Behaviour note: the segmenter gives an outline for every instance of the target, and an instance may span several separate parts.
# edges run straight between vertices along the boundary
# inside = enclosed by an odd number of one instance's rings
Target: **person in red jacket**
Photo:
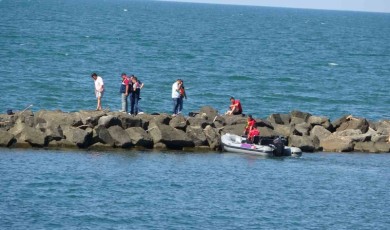
[[[248,115],[247,124],[245,127],[244,132],[243,134],[246,135],[251,131],[253,127],[256,123],[256,120],[252,118],[252,115]]]
[[[231,104],[231,106],[230,104],[229,109],[226,114],[229,115],[237,115],[242,114],[243,111],[242,108],[240,101],[235,99],[236,98],[232,97],[230,98]]]
[[[257,129],[257,125],[255,124],[254,124],[252,129],[249,133],[247,139],[249,143],[253,143],[254,139],[255,136],[259,136],[260,135],[260,131]]]

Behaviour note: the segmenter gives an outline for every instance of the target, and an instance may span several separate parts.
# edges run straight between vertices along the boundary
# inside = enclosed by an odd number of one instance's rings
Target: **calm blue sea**
[[[335,119],[347,113],[375,120],[390,119],[390,14],[326,11],[145,1],[105,0],[0,0],[0,113],[5,113],[7,109],[21,110],[32,104],[35,111],[44,109],[70,111],[95,108],[93,84],[90,74],[95,71],[104,78],[106,88],[102,107],[120,110],[119,84],[121,72],[137,75],[145,84],[142,94],[141,104],[145,112],[171,112],[170,87],[177,77],[184,80],[189,98],[184,105],[185,113],[197,110],[204,105],[210,105],[222,112],[228,107],[230,95],[240,99],[246,112],[258,117],[265,117],[272,113],[287,113],[295,109]],[[390,229],[390,196],[388,187],[390,180],[390,158],[388,154],[305,154],[299,159],[288,158],[280,159],[249,157],[233,154],[177,152],[146,152],[130,151],[102,152],[0,149],[0,229]]]
[[[146,112],[171,112],[170,86],[178,77],[184,80],[189,98],[184,105],[184,113],[197,110],[204,105],[210,105],[223,112],[227,109],[230,95],[240,99],[244,107],[244,112],[253,114],[257,117],[265,117],[273,113],[287,113],[295,109],[329,117],[333,120],[347,114],[364,117],[374,120],[390,119],[390,14],[309,10],[274,8],[121,0],[0,0],[0,112],[4,114],[7,109],[21,110],[33,103],[33,110],[58,109],[65,111],[73,111],[96,108],[91,73],[96,72],[103,77],[107,89],[103,102],[104,107],[114,110],[120,110],[119,86],[121,79],[119,75],[123,72],[137,75],[145,84],[142,94],[141,105]]]
[[[385,154],[306,154],[300,159],[291,158],[277,159],[245,156],[236,154],[155,152],[74,152],[35,150],[2,150],[0,157],[0,229],[217,229],[381,229],[385,230],[390,228],[390,199],[388,187],[390,179],[390,157]]]

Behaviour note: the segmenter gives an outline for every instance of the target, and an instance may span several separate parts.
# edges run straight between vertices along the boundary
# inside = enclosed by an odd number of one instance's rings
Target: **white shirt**
[[[99,92],[102,92],[104,90],[103,85],[104,85],[103,80],[100,76],[97,76],[97,78],[94,83],[95,83],[95,90]]]
[[[180,98],[180,94],[178,90],[178,82],[176,81],[172,86],[172,98]]]

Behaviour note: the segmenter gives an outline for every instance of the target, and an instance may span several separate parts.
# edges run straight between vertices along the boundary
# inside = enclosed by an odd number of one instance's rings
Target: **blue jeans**
[[[128,102],[127,98],[128,100],[128,95],[126,95],[123,93],[120,95],[122,96],[121,99],[122,108],[121,112],[122,111],[128,112]]]
[[[131,112],[129,113],[137,115],[139,111],[139,108],[138,103],[139,99],[138,95],[136,95],[132,94],[130,98],[132,99],[130,99],[131,101]]]
[[[182,103],[181,100],[182,102],[181,98],[172,98],[173,102],[173,114],[178,114],[180,110],[179,107],[180,109],[180,104]]]
[[[180,96],[179,105],[178,113],[182,113],[183,107],[183,103],[184,99],[185,98],[181,97]]]

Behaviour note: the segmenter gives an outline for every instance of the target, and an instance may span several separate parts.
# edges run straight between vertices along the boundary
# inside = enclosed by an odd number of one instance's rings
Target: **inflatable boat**
[[[222,134],[221,139],[222,145],[224,150],[228,152],[240,153],[244,154],[264,156],[289,156],[298,157],[302,155],[302,152],[300,148],[287,146],[287,139],[280,137],[255,137],[253,143],[248,143],[245,137],[233,134],[227,133],[223,135]]]

